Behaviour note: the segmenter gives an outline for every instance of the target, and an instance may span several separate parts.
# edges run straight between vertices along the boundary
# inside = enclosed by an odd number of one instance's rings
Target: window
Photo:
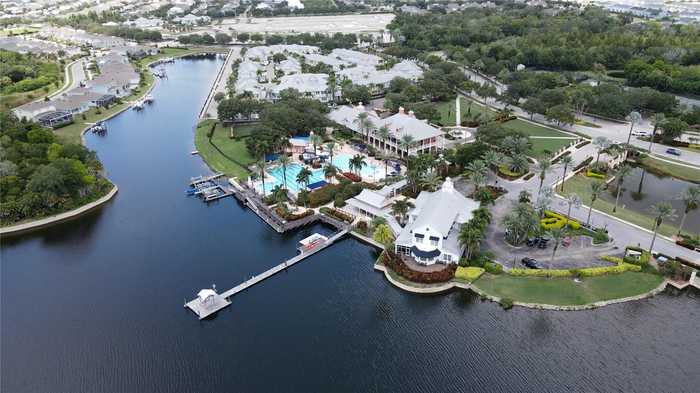
[[[421,243],[423,242],[423,237],[421,236],[415,236],[415,242],[420,244]]]
[[[431,246],[437,246],[440,238],[432,236],[429,238]]]

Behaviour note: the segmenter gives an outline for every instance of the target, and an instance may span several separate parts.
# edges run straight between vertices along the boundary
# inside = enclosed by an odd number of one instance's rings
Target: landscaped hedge
[[[625,253],[626,255],[628,250],[636,251],[641,253],[640,257],[625,256],[622,260],[626,263],[642,266],[648,265],[650,260],[651,256],[650,252],[640,247],[628,246]],[[672,257],[668,259],[673,259]]]
[[[574,172],[575,172],[587,166],[593,161],[593,157],[588,157],[588,158],[580,163],[574,168]]]
[[[554,228],[559,229],[563,228],[567,223],[570,229],[577,230],[581,228],[581,224],[574,220],[567,220],[567,218],[557,213],[550,211],[544,211],[545,218],[539,221],[541,226],[545,230]]]
[[[477,267],[458,267],[455,272],[455,278],[471,282],[475,281],[477,279],[484,273],[485,269]]]
[[[343,211],[336,209],[325,207],[321,207],[320,212],[327,215],[337,219],[348,223],[352,223],[354,219],[355,218],[351,215]]]
[[[447,265],[443,270],[432,272],[421,272],[412,270],[391,250],[386,250],[382,253],[381,260],[384,265],[395,273],[407,280],[412,282],[429,284],[434,283],[440,283],[449,281],[454,277],[456,269],[456,265]]]
[[[642,270],[640,266],[635,265],[623,262],[623,263],[613,266],[603,267],[595,267],[579,269],[511,269],[508,273],[514,276],[543,277],[575,277],[573,276],[588,277],[599,276],[609,274],[617,274],[629,271],[638,272]]]
[[[586,172],[586,176],[589,177],[596,178],[604,180],[606,175],[598,173],[592,170],[587,170]]]
[[[493,274],[499,274],[503,273],[503,266],[497,263],[493,262],[487,262],[484,264],[484,268],[488,273]]]
[[[353,183],[345,179],[338,184],[330,184],[313,191],[308,194],[308,204],[312,207],[318,207],[335,200],[342,202],[359,194],[363,188],[374,188],[374,186],[370,184],[362,182],[360,183]]]

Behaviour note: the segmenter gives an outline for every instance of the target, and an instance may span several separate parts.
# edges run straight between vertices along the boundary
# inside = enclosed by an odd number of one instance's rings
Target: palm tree
[[[591,183],[590,189],[591,193],[591,203],[590,203],[588,215],[586,223],[587,227],[590,223],[590,219],[593,206],[600,193],[603,189],[604,185],[604,183],[595,181],[597,182]]]
[[[475,172],[470,175],[470,179],[473,184],[475,189],[475,193],[479,191],[484,184],[486,183],[486,177],[483,173]]]
[[[492,170],[497,171],[497,168],[503,163],[504,159],[503,155],[493,150],[488,150],[482,157],[483,162]]]
[[[406,151],[406,156],[408,156],[409,155],[409,151],[412,146],[414,143],[414,139],[412,135],[410,135],[406,134],[401,137],[399,144],[400,148]]]
[[[552,255],[550,261],[550,268],[551,270],[551,265],[555,256],[555,254],[560,244],[562,239],[567,235],[567,229],[563,228],[551,228],[546,232],[546,236],[550,238],[553,242],[553,250]]]
[[[579,207],[580,207],[582,202],[580,197],[576,194],[572,193],[568,195],[567,200],[568,207],[567,214],[567,226],[571,219],[571,212],[572,206]]]
[[[547,173],[550,169],[552,165],[549,156],[545,156],[538,161],[537,166],[537,170],[539,173],[539,177],[540,181],[538,189],[538,197],[540,193]]]
[[[338,172],[338,168],[331,164],[327,164],[324,168],[324,178],[332,183],[332,179],[334,179]]]
[[[664,219],[671,219],[676,217],[675,210],[670,203],[666,202],[661,202],[657,204],[651,206],[651,210],[655,217],[655,222],[653,235],[649,250],[651,253],[657,236],[658,230]]]
[[[267,165],[264,160],[258,160],[254,165],[256,170],[259,172],[262,183],[262,190],[263,198],[265,195],[265,171],[267,167]]]
[[[331,141],[331,142],[326,143],[325,146],[326,150],[328,150],[330,157],[330,164],[333,164],[334,149],[336,148],[336,143]]]
[[[308,187],[312,173],[308,168],[304,167],[299,171],[299,172],[296,177],[297,184],[301,184],[305,187],[304,188]]]
[[[415,206],[410,202],[405,199],[398,199],[394,201],[391,207],[392,214],[398,217],[402,226],[409,210]]]
[[[376,133],[376,137],[378,137],[382,142],[382,146],[384,151],[386,151],[386,141],[389,139],[391,135],[389,127],[387,125],[383,125],[377,129]]]
[[[287,193],[285,189],[281,186],[277,185],[273,188],[272,193],[273,198],[279,205],[287,200]]]
[[[478,251],[480,243],[484,236],[484,231],[476,225],[473,225],[470,221],[461,225],[459,234],[458,235],[458,239],[461,245],[467,248],[467,253],[466,257],[468,261],[474,253]]]
[[[488,168],[484,161],[480,160],[474,160],[467,165],[466,168],[470,175],[476,174],[480,174],[484,176],[488,173]]]
[[[623,164],[618,168],[616,175],[617,179],[616,178],[617,186],[615,204],[612,213],[616,212],[616,211],[621,193],[623,183],[626,176],[631,172],[632,168],[629,165]]]
[[[678,197],[678,199],[683,201],[684,205],[684,210],[679,229],[678,234],[679,236],[682,231],[686,217],[691,210],[697,209],[700,202],[700,186],[691,186],[681,193]]]
[[[286,179],[287,166],[291,163],[291,159],[286,154],[282,154],[278,159],[279,164],[282,166],[283,170],[283,177],[285,191],[287,188],[287,177]]]
[[[655,136],[658,129],[664,122],[665,120],[665,114],[661,113],[655,113],[652,119],[653,126],[654,125],[652,133],[648,150],[651,154],[651,152],[653,145]]]
[[[364,156],[360,154],[356,154],[356,155],[352,157],[349,161],[349,169],[354,173],[360,176],[362,168],[368,165],[367,164],[367,163]]]
[[[331,94],[331,98],[330,103],[335,103],[336,96],[337,82],[336,76],[334,72],[330,72],[328,75],[328,79],[327,82],[329,91]]]
[[[632,133],[634,125],[640,122],[641,122],[642,118],[641,114],[639,112],[633,111],[627,116],[627,118],[630,123],[630,129],[628,135],[627,142],[626,142],[629,146],[630,142]]]
[[[570,156],[572,155],[567,155],[563,157],[562,157],[560,161],[564,166],[563,167],[563,172],[562,181],[560,189],[561,192],[565,191],[564,190],[564,183],[566,179],[566,173],[569,165],[571,165],[574,159]]]
[[[311,143],[313,144],[314,151],[314,155],[318,154],[317,153],[317,147],[323,143],[323,139],[320,135],[316,134],[314,134],[309,138]]]
[[[511,136],[507,136],[507,137],[503,139],[502,146],[507,152],[513,155],[524,153],[527,149],[530,143],[528,138],[524,137]]]
[[[599,157],[602,152],[610,147],[611,143],[611,142],[608,138],[604,137],[600,136],[602,137],[597,137],[593,139],[593,143],[595,146],[597,151],[596,162],[596,166],[599,162]]]
[[[358,126],[360,133],[365,137],[367,142],[369,142],[369,132],[374,126],[371,120],[370,120],[367,112],[362,112],[357,115],[357,117],[354,121]]]
[[[434,171],[426,174],[422,176],[420,182],[422,187],[430,191],[435,191],[439,187],[441,183],[441,179],[437,173]]]
[[[510,157],[508,161],[508,169],[512,172],[520,174],[526,172],[529,168],[529,163],[526,156],[522,154],[517,154]]]

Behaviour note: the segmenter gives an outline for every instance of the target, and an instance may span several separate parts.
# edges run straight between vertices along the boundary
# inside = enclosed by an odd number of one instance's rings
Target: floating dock
[[[183,305],[190,309],[198,316],[200,320],[212,315],[231,304],[230,297],[243,291],[288,268],[331,245],[349,232],[350,227],[346,226],[322,243],[285,261],[258,275],[254,276],[230,289],[220,294],[212,294],[205,301],[199,296]]]

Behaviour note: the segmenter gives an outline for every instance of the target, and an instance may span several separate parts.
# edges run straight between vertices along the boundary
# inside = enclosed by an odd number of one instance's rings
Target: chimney
[[[415,114],[414,111],[410,110],[408,113],[408,115],[415,118]]]
[[[403,107],[399,107],[398,109],[398,113],[400,114],[404,114],[405,111]]]

